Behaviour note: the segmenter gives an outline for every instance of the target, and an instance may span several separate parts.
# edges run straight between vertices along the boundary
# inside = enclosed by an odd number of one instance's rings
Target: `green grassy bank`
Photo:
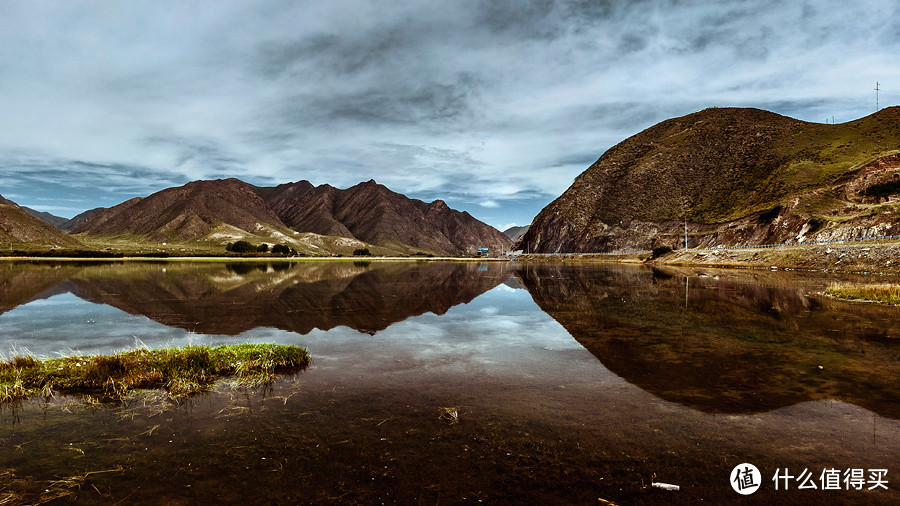
[[[845,299],[874,302],[878,303],[896,305],[900,304],[900,284],[883,283],[877,284],[836,283],[832,283],[826,288],[825,293],[832,296]]]
[[[55,393],[80,393],[94,395],[111,400],[123,399],[135,389],[163,389],[175,398],[209,389],[218,379],[233,375],[244,383],[261,384],[273,381],[276,371],[294,368],[304,368],[310,363],[307,349],[289,345],[257,344],[241,344],[215,347],[191,346],[182,348],[140,349],[104,356],[75,356],[40,360],[30,356],[17,356],[0,362],[0,404],[35,396],[49,396]]]

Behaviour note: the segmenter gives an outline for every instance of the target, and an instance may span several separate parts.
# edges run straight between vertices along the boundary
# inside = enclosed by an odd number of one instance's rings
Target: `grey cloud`
[[[144,196],[168,187],[184,184],[189,180],[179,174],[151,168],[121,164],[102,164],[73,160],[65,160],[50,158],[29,158],[0,156],[0,164],[3,168],[3,176],[0,180],[0,189],[18,188],[17,193],[21,195],[17,203],[39,209],[62,211],[71,216],[84,210],[99,206],[111,206],[135,196]]]
[[[281,120],[290,125],[312,126],[347,121],[356,124],[366,124],[383,125],[388,124],[415,125],[423,129],[441,129],[460,118],[474,114],[471,104],[477,93],[477,87],[472,77],[467,74],[460,74],[451,82],[437,82],[429,81],[398,83],[394,88],[378,87],[356,89],[348,92],[335,91],[330,93],[300,95],[291,99],[289,106],[279,105]]]
[[[551,0],[531,0],[527,1],[511,0],[487,0],[479,3],[476,9],[476,24],[481,26],[504,37],[509,37],[531,39],[550,39],[558,37],[564,29],[553,17],[556,6],[560,4]]]
[[[209,6],[172,1],[111,7],[105,3],[74,0],[60,4],[2,3],[0,11],[0,154],[21,150],[23,157],[0,156],[0,190],[38,197],[45,191],[69,199],[64,180],[101,200],[142,194],[200,177],[234,176],[265,184],[301,179],[346,186],[372,177],[400,192],[439,198],[504,222],[528,222],[537,203],[548,202],[607,148],[661,120],[713,106],[754,106],[812,121],[852,119],[874,111],[874,80],[883,83],[882,106],[896,100],[890,89],[900,89],[900,6],[881,0],[796,2],[726,0],[712,3],[699,0],[629,1],[462,0],[454,2],[399,1],[390,5],[362,0],[252,3],[226,0]],[[102,195],[88,186],[107,179],[113,186]],[[490,200],[502,206],[486,210],[477,205]]]

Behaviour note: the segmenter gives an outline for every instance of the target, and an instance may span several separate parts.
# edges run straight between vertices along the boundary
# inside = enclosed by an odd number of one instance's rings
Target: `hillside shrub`
[[[653,249],[651,253],[651,259],[654,259],[660,257],[673,251],[673,249],[669,246],[658,246]]]
[[[356,256],[373,256],[368,248],[358,248],[354,250],[353,255]]]
[[[779,214],[782,210],[784,206],[777,205],[761,213],[758,218],[758,223],[762,224],[771,223]]]
[[[896,180],[883,183],[879,183],[868,187],[860,193],[866,196],[875,197],[887,197],[900,192],[900,181]]]
[[[240,240],[234,243],[229,243],[225,250],[237,253],[247,253],[251,252],[256,251],[256,247],[247,241]]]
[[[256,249],[257,252],[266,253],[269,251],[269,245],[265,243],[261,243]]]
[[[825,220],[819,217],[813,217],[808,221],[809,229],[806,234],[812,234],[819,230],[825,224]]]

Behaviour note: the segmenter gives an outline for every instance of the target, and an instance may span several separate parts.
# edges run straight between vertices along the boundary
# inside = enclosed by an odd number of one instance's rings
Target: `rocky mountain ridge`
[[[452,210],[441,200],[427,203],[394,192],[372,180],[343,190],[328,185],[314,186],[306,180],[272,187],[257,187],[233,178],[212,181],[195,181],[180,187],[166,189],[144,198],[135,198],[113,207],[101,210],[73,229],[73,233],[91,236],[126,236],[156,241],[176,240],[187,241],[226,242],[244,238],[246,234],[269,239],[273,243],[286,243],[319,248],[308,241],[325,236],[343,238],[348,248],[378,247],[397,254],[419,253],[445,255],[474,254],[479,247],[487,247],[495,254],[507,251],[512,242],[503,234],[466,213]]]

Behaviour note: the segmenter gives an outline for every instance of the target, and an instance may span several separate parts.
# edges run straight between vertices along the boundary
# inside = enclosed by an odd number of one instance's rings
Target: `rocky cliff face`
[[[804,122],[757,109],[711,109],[662,122],[607,150],[564,194],[541,211],[515,248],[535,252],[606,252],[662,246],[683,247],[686,226],[689,246],[756,244],[875,234],[900,229],[896,204],[900,201],[900,184],[891,183],[900,177],[900,167],[896,154],[900,146],[900,108],[893,107],[853,122],[835,125]]]

